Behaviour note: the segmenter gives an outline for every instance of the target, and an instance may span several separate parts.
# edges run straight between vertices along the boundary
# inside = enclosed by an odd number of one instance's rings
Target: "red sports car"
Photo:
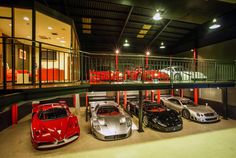
[[[55,103],[43,104],[35,106],[32,111],[31,134],[31,139],[33,146],[37,149],[41,149],[57,147],[71,142],[79,138],[80,132],[80,130],[78,122],[77,117],[72,114],[69,110],[68,105],[63,101],[64,102]]]
[[[108,81],[123,81],[123,76],[122,72],[117,71],[113,71],[109,66],[100,66],[102,67],[97,67],[97,69],[95,70],[90,70],[89,73],[90,82]]]
[[[165,73],[161,72],[157,70],[147,68],[143,70],[142,69],[144,68],[140,67],[137,67],[133,70],[126,70],[127,79],[134,80],[136,80],[141,81],[143,77],[144,81],[164,80],[169,80],[169,75]],[[144,75],[141,74],[144,73]]]

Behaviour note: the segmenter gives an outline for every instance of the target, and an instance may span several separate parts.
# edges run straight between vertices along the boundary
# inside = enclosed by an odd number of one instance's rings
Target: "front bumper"
[[[220,117],[218,116],[208,116],[210,117],[205,116],[201,116],[199,117],[195,116],[194,118],[193,116],[193,120],[198,122],[207,123],[211,123],[216,122],[220,120]]]
[[[61,141],[56,140],[55,142],[33,142],[34,145],[35,143],[35,148],[38,149],[46,149],[53,148],[57,147],[62,146],[69,143],[74,141],[79,138],[79,135],[77,134],[74,135],[68,138],[65,138]]]
[[[180,125],[168,127],[164,127],[159,125],[160,124],[152,124],[152,127],[160,131],[167,132],[173,132],[181,130],[183,128],[182,124]]]
[[[113,133],[103,133],[101,130],[101,132],[99,131],[95,131],[97,130],[93,129],[93,134],[97,139],[102,140],[108,140],[106,141],[113,140],[118,140],[128,138],[132,133],[132,128],[130,127],[128,131],[124,132],[119,132],[115,133],[111,132]]]

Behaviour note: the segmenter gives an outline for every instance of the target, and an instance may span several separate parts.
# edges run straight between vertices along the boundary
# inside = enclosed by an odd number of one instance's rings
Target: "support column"
[[[183,89],[179,89],[179,93],[180,97],[183,97],[184,95]]]
[[[223,118],[227,120],[228,118],[228,99],[227,88],[221,88],[222,92],[222,96],[223,108]]]
[[[143,113],[143,103],[142,105],[143,99],[142,94],[142,90],[139,90],[139,127],[138,132],[144,132],[142,123]]]
[[[174,89],[171,89],[171,96],[174,96]]]
[[[151,102],[154,102],[154,92],[155,91],[151,90]]]
[[[198,104],[198,100],[199,96],[198,92],[198,88],[194,88],[194,103],[197,104]]]
[[[148,100],[149,99],[148,94],[148,90],[145,90],[145,99]]]
[[[79,114],[80,102],[80,95],[78,94],[74,94],[73,97],[73,104],[75,108],[75,114]]]
[[[85,97],[86,111],[86,123],[88,120],[89,113],[88,108],[89,100],[88,96],[88,92],[86,92]]]
[[[157,103],[160,103],[160,90],[157,90]]]
[[[123,91],[123,97],[124,101],[123,105],[125,110],[126,110],[127,100],[127,91]]]
[[[18,120],[18,105],[17,104],[13,104],[11,108],[13,109],[11,109],[12,111],[12,125],[17,124]]]
[[[120,102],[120,91],[117,91],[117,99],[116,97],[117,100],[116,101],[119,106]]]

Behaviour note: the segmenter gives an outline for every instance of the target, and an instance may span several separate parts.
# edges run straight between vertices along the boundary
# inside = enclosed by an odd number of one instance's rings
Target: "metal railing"
[[[137,55],[123,55],[119,54],[118,56],[114,54],[97,54],[86,52],[81,51],[83,64],[83,75],[81,75],[81,80],[88,83],[93,84],[98,84],[119,82],[126,83],[141,83],[139,84],[148,83],[171,83],[169,84],[178,83],[193,83],[208,82],[231,81],[236,81],[236,62],[232,60],[232,61],[217,60],[211,59],[200,59],[172,57],[153,56]],[[118,65],[116,65],[116,58],[118,58]]]
[[[60,83],[74,83],[80,81],[80,71],[79,67],[80,61],[79,51],[46,43],[31,40],[23,38],[0,37],[0,52],[2,55],[2,59],[0,62],[2,63],[0,79],[0,89],[9,89],[17,87],[23,87],[40,88],[45,85],[52,85]]]

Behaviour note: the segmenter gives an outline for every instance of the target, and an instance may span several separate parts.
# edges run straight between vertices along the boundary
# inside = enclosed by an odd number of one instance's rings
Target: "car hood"
[[[172,110],[168,110],[161,112],[157,113],[153,113],[153,118],[156,117],[161,123],[166,125],[167,127],[176,126],[180,124],[182,124],[182,120],[181,117],[178,117],[178,113]]]
[[[116,116],[102,116],[98,117],[98,120],[103,120],[105,121],[105,125],[101,126],[101,128],[105,131],[109,131],[113,133],[113,132],[118,133],[119,133],[127,129],[128,128],[126,123],[122,124],[121,125],[120,120],[122,117],[126,117],[123,115],[120,115]]]
[[[64,117],[66,118],[62,118],[53,120],[41,121],[42,122],[41,125],[41,129],[44,128],[45,128],[49,131],[52,136],[60,140],[61,139],[63,139],[66,133],[70,119],[70,117]]]
[[[202,113],[210,113],[215,112],[211,107],[202,105],[198,105],[200,106],[191,107],[187,108],[195,112]]]

